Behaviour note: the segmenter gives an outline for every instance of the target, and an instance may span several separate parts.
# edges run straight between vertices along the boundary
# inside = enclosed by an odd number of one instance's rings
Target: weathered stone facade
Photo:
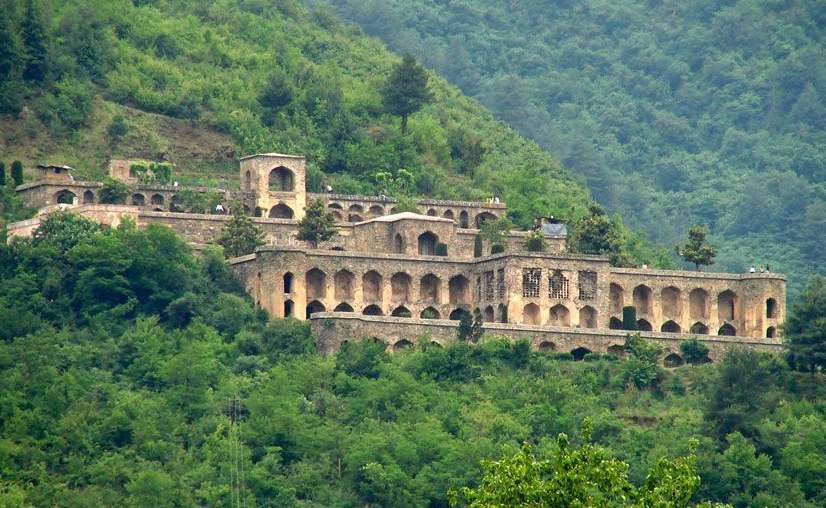
[[[528,232],[513,231],[507,235],[505,252],[491,254],[491,246],[483,243],[481,256],[474,249],[480,223],[506,214],[503,203],[419,200],[420,213],[395,213],[393,198],[305,193],[305,158],[278,154],[264,154],[242,158],[240,166],[240,190],[194,188],[198,192],[221,192],[227,205],[240,200],[266,236],[266,245],[250,255],[230,260],[231,266],[257,304],[276,317],[311,318],[322,351],[334,351],[343,340],[374,336],[394,347],[428,333],[440,344],[456,336],[456,321],[465,312],[481,314],[488,332],[511,338],[529,337],[537,348],[570,352],[582,347],[594,352],[615,352],[624,340],[623,307],[633,307],[642,334],[667,346],[667,355],[677,355],[676,344],[693,335],[709,343],[712,361],[732,342],[772,351],[780,347],[779,330],[785,318],[785,278],[773,273],[726,274],[611,267],[605,257],[567,253],[563,227],[544,231],[545,251],[528,253],[523,246]],[[194,245],[214,242],[228,219],[227,215],[182,213],[175,206],[177,186],[135,186],[131,207],[96,204],[99,182],[75,182],[68,167],[41,166],[41,180],[18,187],[19,194],[32,206],[44,207],[37,218],[9,225],[10,234],[31,234],[44,214],[67,207],[110,226],[129,216],[140,226],[164,223]],[[308,199],[321,199],[339,220],[337,236],[314,249],[297,238],[297,226]]]

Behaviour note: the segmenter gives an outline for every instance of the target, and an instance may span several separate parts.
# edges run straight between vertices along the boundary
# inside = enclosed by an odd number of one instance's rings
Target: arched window
[[[404,240],[401,234],[397,233],[394,238],[394,252],[397,253],[404,253]]]
[[[341,205],[338,203],[329,203],[328,206],[329,209],[334,210],[341,210],[343,209]]]
[[[145,203],[145,199],[144,195],[139,193],[136,193],[132,195],[131,200],[132,204],[138,206],[143,206]]]
[[[552,352],[556,350],[556,347],[554,343],[549,341],[541,341],[538,346],[538,350],[541,352]]]
[[[438,303],[440,294],[440,284],[441,282],[439,278],[433,274],[427,274],[420,280],[420,300],[424,303]]]
[[[58,192],[54,195],[54,199],[56,203],[61,204],[73,204],[75,199],[76,199],[76,195],[72,192],[66,189],[65,189]]]
[[[549,319],[548,324],[551,326],[570,326],[570,313],[568,309],[563,305],[557,304],[550,309],[549,314]]]
[[[690,315],[691,319],[708,319],[708,292],[700,288],[695,288],[689,293]]]
[[[663,289],[661,293],[662,309],[664,317],[679,318],[682,316],[682,305],[681,292],[677,287],[670,286]]]
[[[348,211],[352,213],[363,213],[364,209],[360,204],[353,204],[348,207]]]
[[[156,193],[151,196],[151,204],[154,205],[162,206],[164,203],[164,196]]]
[[[372,205],[369,209],[369,214],[373,217],[378,217],[384,215],[384,209],[382,206],[378,205]]]
[[[177,195],[173,195],[170,200],[170,211],[173,212],[183,212],[183,206],[182,206],[180,197]]]
[[[616,330],[622,330],[623,328],[623,321],[615,317],[611,317],[609,323],[609,329]]]
[[[730,290],[722,291],[718,296],[718,318],[720,322],[727,321],[732,321],[736,319],[736,294]]]
[[[471,314],[465,309],[463,308],[455,308],[449,315],[449,319],[452,320],[456,321],[461,320],[462,316]]]
[[[350,272],[346,270],[341,270],[334,275],[335,297],[338,300],[351,300],[353,296],[354,275]]]
[[[412,278],[406,273],[402,272],[398,272],[391,277],[391,290],[392,300],[396,302],[406,302],[410,300],[410,289]]]
[[[285,167],[281,166],[271,170],[269,177],[269,188],[271,191],[284,192],[290,192],[294,190],[294,177],[293,172]]]
[[[432,209],[428,209],[426,214],[429,216],[436,216],[438,215],[436,210],[431,208]]]
[[[621,286],[615,283],[611,283],[609,288],[610,306],[610,310],[611,314],[620,314],[624,305],[623,300],[623,290]]]
[[[766,300],[766,318],[773,319],[777,317],[777,302],[774,298],[770,298]]]
[[[443,217],[446,218],[453,220],[454,220],[454,215],[453,211],[448,209],[443,213]]]
[[[540,325],[540,311],[539,306],[533,303],[529,303],[524,307],[523,312],[522,320],[524,324],[533,325]]]
[[[430,232],[426,232],[419,235],[418,240],[418,251],[419,255],[431,255],[431,256],[436,254],[436,246],[438,242],[438,237],[434,234]]]
[[[320,301],[314,300],[308,304],[306,310],[306,314],[308,318],[312,316],[312,314],[319,312],[325,312],[326,308]]]
[[[736,328],[729,323],[725,323],[719,328],[718,333],[719,336],[736,336]]]
[[[288,206],[280,202],[279,204],[271,208],[268,214],[269,218],[292,219],[294,216],[293,210]]]
[[[440,319],[440,314],[435,308],[431,307],[426,307],[420,314],[420,319]]]
[[[372,304],[374,305],[368,305],[368,306],[364,308],[363,313],[365,315],[376,316],[381,316],[384,314],[379,306]]]
[[[508,323],[508,309],[506,305],[504,304],[499,304],[498,309],[498,321],[501,323]]]
[[[651,323],[644,319],[639,319],[637,322],[637,329],[640,331],[652,331],[653,329]]]
[[[307,299],[314,299],[318,298],[323,299],[326,295],[326,274],[322,271],[316,268],[314,268],[306,273],[306,283]]]
[[[467,211],[460,211],[459,222],[461,228],[468,228],[469,224],[469,219]]]
[[[586,306],[579,310],[579,327],[584,328],[592,329],[597,328],[597,310],[590,306]]]
[[[456,305],[460,305],[469,304],[469,280],[462,275],[453,276],[449,281],[449,303]]]
[[[382,299],[382,276],[377,272],[372,270],[365,273],[362,278],[363,300],[367,302],[380,302]]]
[[[89,204],[94,203],[95,199],[94,193],[90,190],[88,190],[84,192],[83,197],[83,203],[85,204]]]
[[[353,308],[349,304],[345,302],[341,302],[334,308],[334,312],[349,312],[347,313],[353,312]]]
[[[404,339],[397,341],[393,346],[393,351],[395,352],[399,352],[413,347],[413,343],[405,339]]]
[[[648,315],[652,313],[652,290],[648,287],[644,285],[639,285],[633,289],[633,301],[638,315]]]
[[[776,338],[776,328],[777,327],[771,326],[767,328],[766,335],[767,338]]]
[[[294,313],[294,302],[291,300],[286,300],[284,303],[284,317],[292,317]]]
[[[494,214],[487,212],[482,212],[476,216],[475,221],[476,227],[478,228],[484,223],[490,221],[498,219]]]
[[[708,335],[709,331],[708,326],[700,322],[695,322],[690,329],[690,334],[697,334]]]
[[[408,309],[404,306],[399,306],[393,310],[390,316],[408,318],[412,317],[412,314],[409,309]]]
[[[363,219],[361,215],[354,213],[350,213],[348,216],[348,222],[354,223],[363,221]]]
[[[293,273],[288,272],[283,275],[283,290],[285,294],[289,294],[293,292]]]
[[[483,316],[484,322],[490,323],[495,321],[495,312],[493,307],[489,305],[484,309],[484,313]]]
[[[584,347],[578,347],[571,351],[571,355],[574,361],[582,361],[585,357],[587,355],[592,351]]]
[[[674,333],[681,333],[681,328],[677,322],[670,320],[664,323],[661,328],[661,332]]]

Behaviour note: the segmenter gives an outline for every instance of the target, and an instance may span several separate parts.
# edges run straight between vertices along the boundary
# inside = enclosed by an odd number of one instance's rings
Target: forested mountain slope
[[[0,55],[0,106],[6,114],[1,120],[0,152],[6,162],[19,157],[30,170],[37,161],[73,164],[81,177],[99,177],[110,156],[140,156],[174,161],[180,180],[217,183],[234,177],[239,155],[267,151],[307,154],[310,160],[310,187],[318,191],[325,180],[340,192],[376,192],[374,173],[404,168],[414,173],[416,194],[445,198],[484,198],[497,195],[512,203],[515,220],[525,225],[537,214],[552,213],[574,219],[584,213],[590,197],[586,187],[566,174],[551,156],[493,118],[487,110],[433,74],[429,82],[435,100],[411,118],[407,136],[399,133],[399,119],[385,113],[379,91],[397,58],[380,43],[341,23],[331,9],[308,9],[297,1],[226,0],[203,2],[188,0],[133,1],[67,0],[0,1],[4,14],[0,27],[4,50]]]
[[[763,1],[690,0],[686,1],[588,0],[582,2],[537,0],[329,0],[343,14],[399,51],[409,52],[489,107],[496,115],[558,156],[564,167],[586,177],[598,201],[623,214],[628,224],[644,229],[652,240],[672,245],[692,223],[708,223],[721,250],[719,267],[737,271],[762,263],[791,274],[794,293],[808,274],[826,267],[826,53],[826,4],[817,0]]]

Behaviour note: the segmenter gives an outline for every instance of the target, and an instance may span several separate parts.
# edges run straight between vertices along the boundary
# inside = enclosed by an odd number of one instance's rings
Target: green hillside
[[[142,230],[126,225],[108,231],[85,219],[52,215],[34,242],[0,243],[0,506],[101,507],[271,506],[276,507],[447,507],[449,489],[479,484],[482,460],[511,456],[526,441],[541,459],[558,452],[557,434],[566,433],[572,449],[584,442],[580,427],[587,417],[592,423],[591,440],[630,465],[627,479],[640,486],[659,459],[687,455],[691,438],[699,439],[696,470],[701,482],[692,499],[728,502],[736,506],[823,506],[826,501],[826,385],[823,373],[795,373],[778,357],[737,350],[719,363],[663,369],[649,345],[634,343],[626,361],[593,355],[574,363],[571,355],[531,351],[526,340],[514,343],[490,337],[475,345],[461,342],[441,349],[422,339],[414,348],[388,355],[383,344],[368,341],[347,344],[339,355],[317,355],[306,323],[290,320],[268,321],[234,282],[219,251],[193,256],[180,238],[159,225]],[[811,303],[826,300],[823,280]],[[660,473],[677,478],[679,472],[661,468]],[[602,479],[604,462],[593,464]],[[814,313],[823,320],[823,306]]]
[[[500,118],[557,156],[565,168],[585,177],[598,201],[623,215],[630,226],[643,229],[653,241],[673,245],[692,223],[708,224],[720,249],[719,267],[737,271],[761,264],[791,274],[791,293],[797,294],[808,275],[826,267],[826,78],[826,8],[821,0],[766,1],[762,0],[619,1],[475,0],[329,0],[341,13],[398,51],[409,52],[491,109]]]
[[[542,212],[573,218],[583,215],[589,199],[587,188],[564,172],[552,157],[496,120],[484,108],[435,75],[429,81],[435,100],[411,118],[408,135],[400,136],[397,118],[385,114],[379,91],[397,58],[380,44],[341,24],[330,10],[309,10],[294,1],[59,1],[36,1],[31,11],[28,2],[3,0],[4,11],[13,14],[2,21],[0,38],[9,41],[4,55],[0,104],[7,113],[0,124],[0,152],[7,163],[19,157],[30,169],[35,162],[50,161],[73,165],[81,176],[98,177],[110,156],[136,156],[170,160],[177,165],[179,180],[209,183],[234,176],[238,155],[267,151],[307,154],[311,162],[310,187],[319,191],[324,180],[341,192],[376,192],[373,175],[380,170],[406,168],[415,175],[415,193],[443,198],[483,198],[497,194],[512,204],[513,218],[523,225]],[[42,47],[40,61],[34,57],[38,47]],[[124,133],[110,128],[114,120]]]

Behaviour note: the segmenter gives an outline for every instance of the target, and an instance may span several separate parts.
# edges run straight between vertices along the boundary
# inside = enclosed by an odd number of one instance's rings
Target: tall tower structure
[[[240,178],[242,190],[253,194],[255,207],[255,215],[270,218],[293,219],[303,219],[306,202],[306,162],[303,156],[269,153],[252,155],[241,158],[240,163]]]

